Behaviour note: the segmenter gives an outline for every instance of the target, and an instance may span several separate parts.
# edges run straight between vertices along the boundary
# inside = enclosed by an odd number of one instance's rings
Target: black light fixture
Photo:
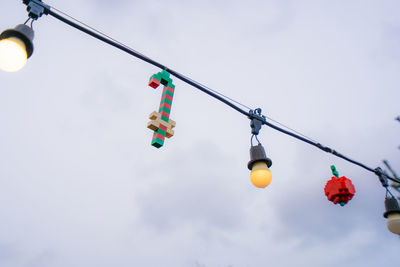
[[[376,176],[377,175],[378,176],[380,181],[382,185],[386,190],[385,205],[386,210],[383,215],[384,217],[388,219],[387,224],[388,229],[393,233],[398,234],[400,235],[400,209],[399,204],[397,200],[390,191],[389,189],[388,176],[385,171],[384,171],[379,167],[375,169]]]
[[[26,63],[28,58],[32,55],[33,51],[33,44],[34,32],[32,28],[24,24],[21,24],[12,29],[8,29],[4,31],[0,34],[0,69],[9,72],[14,72],[20,70]]]
[[[251,146],[250,151],[250,160],[248,163],[248,169],[251,170],[250,179],[253,185],[260,188],[264,188],[270,184],[272,180],[272,174],[269,168],[272,164],[272,160],[267,157],[264,149],[262,145],[258,144],[257,146]]]
[[[386,210],[383,216],[388,219],[387,222],[387,226],[389,230],[393,233],[400,235],[400,208],[397,199],[392,196],[388,197],[386,197],[385,202],[385,206]]]
[[[20,70],[26,64],[27,60],[33,53],[33,44],[34,32],[32,28],[32,23],[44,14],[49,14],[50,6],[46,5],[40,0],[23,0],[23,2],[27,7],[29,19],[23,24],[18,25],[14,28],[3,31],[0,35],[0,70],[10,72],[14,72]],[[26,25],[31,19],[31,27]]]
[[[252,130],[251,144],[250,153],[250,160],[248,163],[248,169],[251,170],[250,179],[253,185],[259,188],[265,188],[271,183],[272,179],[272,174],[269,168],[272,164],[272,161],[266,155],[264,148],[260,142],[257,137],[262,126],[262,122],[266,118],[261,113],[261,109],[259,108],[249,112],[253,115],[250,125]],[[255,137],[259,145],[253,146],[253,138]]]

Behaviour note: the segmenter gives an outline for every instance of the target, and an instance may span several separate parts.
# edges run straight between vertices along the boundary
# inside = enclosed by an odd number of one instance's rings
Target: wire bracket
[[[28,14],[31,19],[36,20],[43,15],[43,14],[48,15],[51,7],[45,4],[40,0],[23,0],[23,3],[28,6],[27,7]]]
[[[248,111],[250,115],[249,117],[251,120],[250,125],[252,130],[252,134],[254,135],[258,135],[261,128],[263,124],[263,120],[264,122],[266,119],[266,117],[260,113],[262,112],[261,108],[257,108],[257,109]]]
[[[378,176],[381,183],[383,187],[388,188],[389,185],[387,175],[382,169],[382,168],[379,167],[375,169],[375,174]]]

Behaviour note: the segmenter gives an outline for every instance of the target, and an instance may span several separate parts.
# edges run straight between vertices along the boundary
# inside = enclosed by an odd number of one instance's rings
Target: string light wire
[[[112,41],[117,43],[122,46],[135,52],[142,55],[144,57],[148,58],[148,57],[140,53],[131,47],[111,37],[103,32],[98,30],[83,22],[52,6],[50,7],[55,10],[59,13],[78,23],[87,28],[95,32]],[[194,80],[189,77],[182,75],[183,76],[187,79],[209,90],[228,100],[249,110],[252,110],[252,108],[221,93],[209,87]],[[312,141],[316,142],[316,141],[309,137],[287,126],[268,116],[266,116],[269,120],[274,122],[285,128],[302,136]]]
[[[140,55],[149,59],[148,57],[142,54],[130,47],[119,41],[100,31],[81,21],[69,15],[62,11],[51,6],[51,8],[55,10],[59,13],[78,23],[83,26],[116,43]],[[198,84],[198,85],[208,89],[208,90],[213,92],[224,98],[241,106],[249,110],[251,110],[251,108],[227,96],[215,90],[211,89],[211,88],[200,83],[188,77],[181,74],[183,76],[187,79],[194,83]]]
[[[51,7],[47,10],[47,14],[52,16],[61,21],[93,37],[111,45],[154,66],[169,72],[172,75],[186,83],[211,96],[251,119],[256,119],[260,121],[265,125],[287,135],[314,146],[326,152],[336,156],[365,169],[377,175],[383,175],[377,170],[381,168],[373,169],[361,163],[351,159],[336,151],[315,141],[312,139],[270,118],[269,119],[289,130],[286,130],[267,121],[265,117],[253,113],[251,108],[220,93],[188,77],[187,77],[140,53],[120,42],[97,30],[53,7]],[[388,179],[397,183],[400,183],[400,179],[393,178],[386,174],[384,174]],[[250,111],[246,111],[236,105],[240,105]],[[56,10],[58,12],[54,12],[52,9]]]

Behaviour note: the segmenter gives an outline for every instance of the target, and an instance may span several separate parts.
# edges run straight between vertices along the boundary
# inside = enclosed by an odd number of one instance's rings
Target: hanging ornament
[[[339,178],[339,175],[334,165],[332,165],[331,168],[333,176],[326,184],[324,190],[327,197],[329,201],[334,202],[332,203],[337,204],[339,203],[342,207],[343,206],[350,200],[351,200],[355,193],[355,188],[350,179],[349,179],[344,176],[343,176]]]
[[[170,75],[167,71],[164,70],[151,76],[149,82],[149,86],[155,89],[161,84],[164,85],[159,108],[159,112],[153,111],[149,116],[150,121],[146,127],[154,131],[152,140],[151,145],[157,148],[163,147],[164,143],[165,137],[169,138],[173,136],[175,132],[171,129],[174,128],[176,124],[173,120],[169,118],[170,115],[175,86],[172,82]]]

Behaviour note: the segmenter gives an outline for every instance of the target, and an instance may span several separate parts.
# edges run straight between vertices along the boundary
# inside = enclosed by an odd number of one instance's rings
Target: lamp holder
[[[32,55],[34,47],[33,46],[34,31],[28,26],[23,24],[19,24],[15,28],[6,30],[0,34],[0,40],[5,39],[12,37],[16,37],[23,41],[25,45],[27,54],[27,58],[28,58]]]
[[[251,146],[250,151],[250,160],[248,163],[248,169],[251,170],[252,170],[253,166],[256,162],[265,162],[268,168],[271,167],[272,164],[272,160],[266,156],[265,150],[261,144],[260,144],[256,146]]]
[[[382,215],[387,219],[390,214],[399,213],[400,215],[400,209],[399,204],[396,198],[392,197],[390,197],[385,199],[385,206],[386,210],[384,214]]]
[[[27,7],[28,15],[31,19],[36,20],[43,15],[43,14],[48,15],[50,10],[50,6],[45,4],[40,0],[23,0],[23,3],[28,6]]]
[[[262,122],[266,120],[266,117],[260,113],[262,112],[261,108],[257,108],[257,109],[248,111],[250,115],[249,117],[251,121],[250,124],[252,130],[252,134],[254,135],[258,135],[261,128],[263,124]]]

